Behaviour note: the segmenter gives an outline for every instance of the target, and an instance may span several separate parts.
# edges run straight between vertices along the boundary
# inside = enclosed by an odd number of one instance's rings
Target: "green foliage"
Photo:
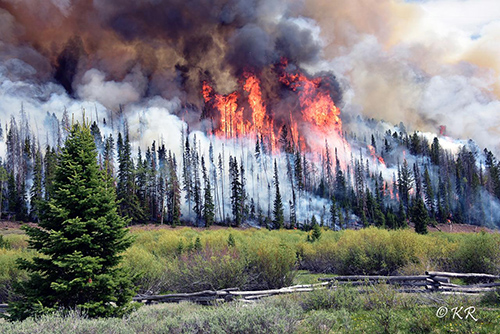
[[[274,176],[275,194],[275,198],[273,204],[273,223],[275,228],[279,229],[283,228],[284,224],[284,211],[282,199],[280,192],[279,183],[279,178],[276,160],[274,162]]]
[[[0,235],[0,250],[1,248],[6,249],[10,249],[11,247],[10,242],[8,240],[4,239],[3,235]]]
[[[500,247],[500,240],[494,235],[481,232],[481,233],[469,235],[464,241],[460,243],[457,249],[453,254],[454,266],[453,270],[460,272],[479,273],[485,273],[498,274],[500,271],[500,255],[499,251]]]
[[[321,231],[321,227],[316,223],[318,222],[314,222],[315,221],[315,217],[313,215],[313,223],[312,227],[311,236],[311,242],[313,242],[319,240],[321,237],[322,232]]]
[[[342,285],[335,289],[327,289],[315,290],[312,292],[305,295],[304,296],[301,302],[302,308],[306,311],[328,309],[345,309],[349,311],[357,311],[363,307],[363,301],[359,296],[359,292],[347,285]]]
[[[427,228],[428,218],[429,220],[427,210],[425,207],[424,201],[419,196],[414,202],[411,212],[411,219],[412,221],[415,225],[415,231],[420,234],[427,234],[428,232]]]
[[[229,247],[234,247],[236,244],[235,240],[231,232],[228,237],[227,243]]]
[[[130,301],[135,292],[129,274],[119,266],[121,259],[120,254],[133,243],[125,228],[127,221],[118,215],[115,194],[111,181],[98,167],[94,140],[88,128],[77,124],[72,128],[61,154],[54,181],[54,189],[52,197],[44,206],[43,214],[38,227],[23,227],[29,237],[29,246],[40,253],[31,260],[23,259],[18,260],[19,268],[29,271],[29,279],[19,285],[17,290],[23,297],[21,301],[9,303],[11,320],[20,320],[29,316],[52,312],[60,308],[68,309],[81,308],[89,317],[121,315],[131,309]]]
[[[233,248],[227,248],[219,250],[206,248],[198,252],[187,252],[167,263],[166,272],[168,274],[161,289],[166,290],[182,292],[190,292],[206,290],[217,290],[226,288],[243,287],[246,285],[248,277],[246,264],[239,251]]]

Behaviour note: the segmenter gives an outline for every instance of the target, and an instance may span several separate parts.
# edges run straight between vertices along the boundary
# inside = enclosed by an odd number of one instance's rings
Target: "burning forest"
[[[401,228],[411,225],[424,234],[427,223],[461,223],[500,227],[500,163],[495,157],[498,153],[498,101],[500,67],[496,61],[488,61],[495,53],[488,45],[499,29],[485,24],[473,37],[459,35],[436,23],[440,34],[421,40],[428,31],[421,22],[433,23],[423,5],[401,1],[369,1],[358,5],[346,0],[266,1],[221,0],[205,1],[130,1],[51,0],[40,4],[30,0],[14,1],[0,1],[0,156],[0,212],[3,219],[37,221],[41,214],[40,201],[48,199],[60,149],[74,122],[87,122],[94,136],[100,166],[114,181],[122,215],[128,215],[135,224],[151,222],[163,224],[201,226],[219,225],[310,229],[315,223],[337,229],[370,226]],[[446,40],[450,52],[434,46]]]

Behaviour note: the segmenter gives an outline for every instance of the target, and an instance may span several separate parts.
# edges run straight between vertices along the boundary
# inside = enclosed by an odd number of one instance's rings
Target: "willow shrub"
[[[207,290],[216,290],[228,288],[245,287],[248,279],[247,266],[247,262],[237,249],[226,247],[220,250],[206,247],[201,250],[194,250],[185,252],[167,263],[165,279],[163,289],[181,292],[189,292]]]
[[[498,234],[488,234],[484,232],[470,235],[464,235],[456,250],[452,255],[453,265],[453,269],[460,272],[479,273],[485,273],[496,274],[500,273],[500,238]]]
[[[9,299],[16,298],[13,294],[13,284],[18,280],[24,280],[28,277],[25,271],[18,268],[16,263],[16,259],[21,256],[25,258],[30,258],[33,254],[32,252],[13,249],[0,248],[0,303],[6,303]]]

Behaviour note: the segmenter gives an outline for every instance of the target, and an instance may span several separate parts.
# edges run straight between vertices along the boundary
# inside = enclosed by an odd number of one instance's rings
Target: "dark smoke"
[[[202,107],[200,92],[202,78],[207,72],[224,94],[234,89],[242,72],[248,70],[261,74],[283,57],[298,65],[318,61],[321,57],[321,46],[313,31],[313,22],[300,17],[296,13],[297,4],[290,5],[286,0],[261,1],[231,0],[198,0],[194,1],[174,0],[90,0],[58,1],[7,0],[0,3],[1,28],[2,58],[21,60],[35,70],[20,74],[21,80],[28,76],[45,83],[49,78],[63,86],[70,96],[84,98],[79,92],[89,91],[78,87],[93,81],[86,75],[86,82],[82,81],[86,72],[94,68],[105,75],[104,81],[122,82],[132,73],[136,78],[138,71],[147,81],[147,89],[139,89],[142,98],[159,95],[166,98],[179,97],[184,104],[195,104]]]

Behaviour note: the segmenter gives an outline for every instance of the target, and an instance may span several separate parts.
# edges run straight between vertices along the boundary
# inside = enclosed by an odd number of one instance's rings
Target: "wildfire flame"
[[[385,167],[385,162],[383,158],[382,157],[377,155],[375,151],[375,148],[371,145],[369,145],[367,146],[373,159],[374,163],[378,163],[384,165]]]
[[[284,125],[288,126],[291,143],[303,151],[307,146],[316,151],[317,147],[311,147],[313,142],[324,143],[324,138],[335,136],[334,141],[341,143],[344,147],[348,145],[342,137],[342,122],[340,118],[340,110],[335,104],[328,91],[322,85],[323,77],[310,78],[298,71],[291,73],[284,71],[287,65],[285,60],[278,67],[277,81],[294,93],[300,112],[298,114],[296,105],[287,106],[290,117],[273,118],[277,114],[283,115],[283,110],[273,110],[273,101],[265,101],[263,97],[262,83],[257,74],[250,71],[244,72],[240,81],[240,89],[226,95],[218,94],[208,81],[203,82],[202,92],[206,108],[210,109],[214,123],[214,134],[225,139],[249,137],[253,138],[263,138],[273,153],[277,148],[278,130]],[[313,135],[313,140],[304,140],[304,135]],[[301,134],[300,129],[308,128],[305,134]]]

